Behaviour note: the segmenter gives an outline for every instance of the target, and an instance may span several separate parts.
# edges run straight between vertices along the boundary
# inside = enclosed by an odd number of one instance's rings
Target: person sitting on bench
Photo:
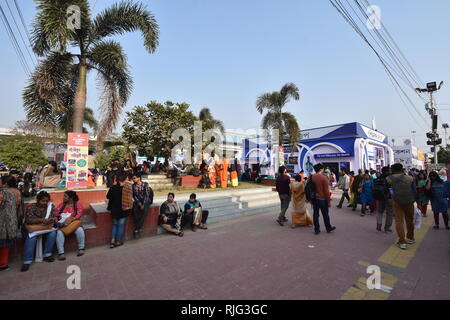
[[[207,210],[203,210],[200,202],[196,198],[196,194],[191,194],[189,201],[187,201],[184,207],[184,212],[182,222],[183,229],[187,225],[191,225],[192,231],[196,232],[198,228],[206,230],[207,228],[206,223],[209,213]]]
[[[175,196],[174,193],[169,193],[166,201],[160,206],[159,224],[162,228],[171,233],[178,236],[183,237],[184,234],[181,228],[182,213],[180,208],[174,200]]]

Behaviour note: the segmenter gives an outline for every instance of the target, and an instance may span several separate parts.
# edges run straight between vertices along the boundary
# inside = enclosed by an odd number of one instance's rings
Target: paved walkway
[[[288,226],[280,227],[275,222],[276,213],[267,213],[212,225],[209,230],[186,233],[184,238],[166,235],[127,242],[124,246],[116,249],[94,248],[87,251],[83,258],[68,253],[66,262],[42,263],[33,264],[28,273],[20,273],[20,262],[12,264],[11,269],[0,273],[0,299],[221,299],[385,299],[450,299],[450,257],[449,253],[450,231],[430,229],[432,217],[426,218],[423,228],[417,233],[418,243],[403,251],[391,245],[397,240],[395,234],[377,233],[375,216],[360,217],[358,213],[346,208],[339,210],[333,207],[331,211],[331,219],[337,230],[331,234],[324,232],[316,236],[311,228],[292,229]],[[381,266],[383,290],[368,290],[365,284],[367,265]],[[69,276],[66,272],[69,265],[78,265],[81,270],[81,290],[68,290],[66,283]]]

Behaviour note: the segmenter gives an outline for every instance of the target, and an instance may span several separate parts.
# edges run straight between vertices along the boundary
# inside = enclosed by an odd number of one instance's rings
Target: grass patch
[[[193,188],[189,187],[173,186],[175,187],[160,189],[153,189],[155,196],[165,196],[170,192],[182,194],[194,193],[211,192],[229,191],[234,189],[230,187],[226,189],[218,188],[213,189]],[[239,182],[239,185],[236,190],[241,190],[257,188],[268,188],[264,185],[251,182]]]

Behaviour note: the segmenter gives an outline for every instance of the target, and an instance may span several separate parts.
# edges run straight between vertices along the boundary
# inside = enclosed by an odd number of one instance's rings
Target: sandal
[[[77,256],[80,257],[84,255],[85,253],[85,249],[79,249],[78,252]]]

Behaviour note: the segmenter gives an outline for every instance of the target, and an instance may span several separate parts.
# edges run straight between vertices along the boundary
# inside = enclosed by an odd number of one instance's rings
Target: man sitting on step
[[[196,194],[191,194],[189,201],[187,201],[184,207],[184,212],[182,220],[182,226],[183,230],[186,225],[191,225],[193,232],[197,231],[197,228],[207,230],[206,223],[209,213],[207,210],[203,210],[200,202],[196,198]]]

